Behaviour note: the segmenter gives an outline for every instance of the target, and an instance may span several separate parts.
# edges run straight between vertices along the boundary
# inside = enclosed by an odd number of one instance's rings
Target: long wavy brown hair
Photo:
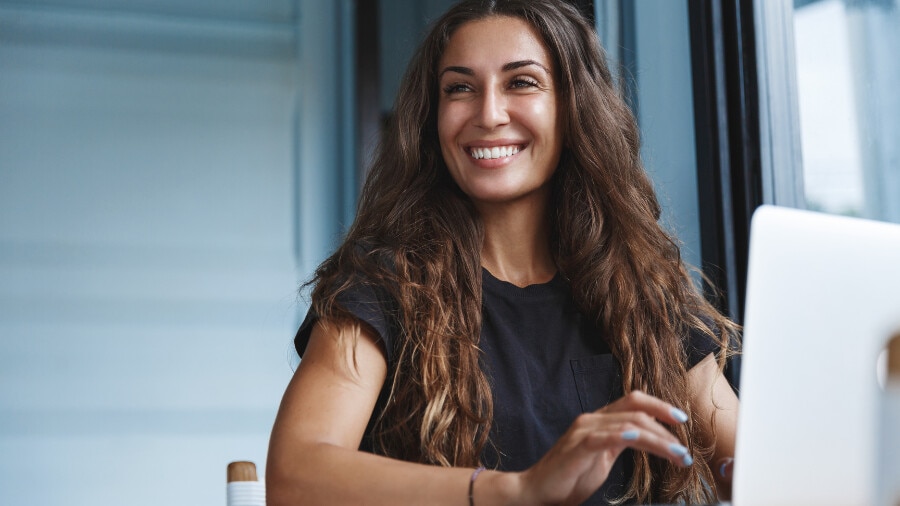
[[[327,323],[359,325],[339,302],[342,292],[361,283],[388,293],[396,325],[384,410],[374,414],[371,434],[376,452],[396,458],[445,466],[476,466],[488,440],[493,408],[491,390],[480,365],[482,224],[467,196],[453,183],[441,154],[437,133],[438,62],[453,32],[464,23],[494,15],[520,18],[536,28],[552,57],[566,144],[551,184],[551,249],[581,311],[595,320],[620,364],[624,391],[639,389],[692,412],[687,383],[685,339],[692,330],[706,333],[728,350],[719,357],[720,368],[734,345],[737,328],[700,295],[680,256],[678,244],[659,224],[661,209],[639,156],[639,134],[634,116],[618,93],[596,34],[576,9],[559,0],[478,0],[461,2],[437,20],[410,63],[396,101],[396,107],[361,194],[357,217],[342,245],[320,266],[311,282],[313,310]],[[690,469],[681,469],[664,460],[634,451],[635,473],[623,500],[674,502],[713,502],[713,475],[702,457]],[[708,456],[711,451],[698,436],[696,423],[690,422],[672,429],[695,456]]]

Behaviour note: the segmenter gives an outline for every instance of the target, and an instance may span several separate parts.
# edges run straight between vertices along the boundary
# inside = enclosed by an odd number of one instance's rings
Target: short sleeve
[[[695,366],[711,353],[718,355],[722,350],[721,344],[711,336],[697,329],[692,328],[686,341],[687,369],[689,370]]]
[[[398,326],[396,315],[396,305],[386,290],[366,284],[358,283],[338,295],[337,302],[341,307],[359,320],[372,328],[384,345],[387,361],[392,364],[394,339]],[[310,308],[293,341],[298,354],[302,357],[309,342],[310,336],[315,323],[320,317]]]

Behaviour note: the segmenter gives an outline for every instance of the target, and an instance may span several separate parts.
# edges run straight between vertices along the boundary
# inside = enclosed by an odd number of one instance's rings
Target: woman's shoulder
[[[323,318],[332,320],[355,322],[370,326],[384,343],[389,355],[396,328],[397,303],[392,288],[395,271],[393,256],[389,248],[377,245],[370,241],[356,241],[342,246],[329,260],[331,264],[326,275],[320,268],[318,284],[314,292],[313,303],[295,336],[294,345],[301,357],[308,343],[315,323]]]
[[[718,318],[707,311],[695,310],[687,320],[684,342],[684,347],[687,359],[687,368],[690,369],[712,353],[718,358],[723,354],[728,354],[730,348],[734,346],[736,337],[731,330],[720,325],[717,320],[723,317]]]

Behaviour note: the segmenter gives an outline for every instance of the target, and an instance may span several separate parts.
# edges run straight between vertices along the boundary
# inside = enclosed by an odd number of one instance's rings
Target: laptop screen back
[[[737,506],[792,504],[843,505],[866,505],[874,503],[878,400],[876,363],[885,343],[900,327],[900,226],[764,205],[754,214],[751,230],[739,420],[735,464],[733,503]]]

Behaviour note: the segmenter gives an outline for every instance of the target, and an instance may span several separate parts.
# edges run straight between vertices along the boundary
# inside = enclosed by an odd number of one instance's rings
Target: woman
[[[316,272],[311,310],[295,341],[303,358],[285,394],[271,437],[267,472],[269,505],[306,503],[463,504],[563,504],[665,501],[710,502],[728,493],[727,462],[733,451],[737,400],[721,373],[736,328],[697,293],[673,241],[658,224],[660,208],[639,159],[638,134],[633,116],[617,94],[595,34],[575,9],[558,0],[464,1],[439,19],[410,64],[397,100],[396,112],[364,187],[356,220],[343,244]]]

